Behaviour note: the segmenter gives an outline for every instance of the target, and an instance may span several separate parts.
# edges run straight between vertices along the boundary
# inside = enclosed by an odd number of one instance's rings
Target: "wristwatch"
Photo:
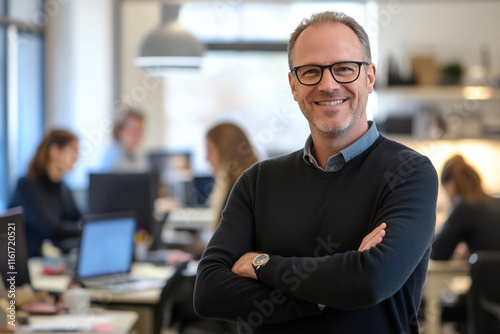
[[[256,274],[257,274],[257,271],[269,261],[269,257],[270,258],[268,254],[263,253],[258,255],[253,259],[252,265]]]

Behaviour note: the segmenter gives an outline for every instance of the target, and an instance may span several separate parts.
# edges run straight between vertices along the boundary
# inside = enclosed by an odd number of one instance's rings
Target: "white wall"
[[[379,7],[378,29],[379,33],[379,57],[380,61],[378,65],[379,72],[378,83],[382,85],[386,83],[387,59],[389,55],[395,56],[403,72],[409,71],[408,52],[421,50],[435,52],[439,62],[444,64],[458,60],[463,66],[467,67],[481,62],[481,47],[487,45],[490,49],[490,57],[493,71],[500,77],[500,46],[498,34],[500,30],[500,21],[498,17],[500,13],[500,1],[463,1],[452,2],[448,1],[438,2],[427,1],[423,2],[414,1],[410,3],[393,0],[386,3],[381,3]]]
[[[80,138],[80,160],[75,170],[69,177],[69,184],[74,187],[85,187],[88,169],[98,164],[106,147],[109,143],[112,105],[112,2],[99,0],[82,0],[60,1],[51,1],[46,11],[49,17],[46,27],[46,105],[47,115],[46,122],[48,128],[64,128],[74,131]]]
[[[164,147],[165,137],[165,132],[168,125],[163,112],[164,102],[164,86],[162,77],[154,77],[148,76],[144,70],[134,65],[134,59],[138,51],[139,45],[146,35],[160,24],[160,1],[124,1],[122,7],[122,24],[121,71],[121,102],[141,107],[146,114],[146,129],[143,147],[148,149]]]

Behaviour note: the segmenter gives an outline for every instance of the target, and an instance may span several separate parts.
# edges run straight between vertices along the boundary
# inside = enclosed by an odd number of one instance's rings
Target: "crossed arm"
[[[255,311],[255,303],[266,300],[277,301],[274,311],[265,319],[266,323],[277,323],[321,314],[317,307],[322,304],[339,309],[352,309],[374,305],[396,293],[412,274],[427,252],[434,233],[435,205],[434,193],[438,189],[434,171],[430,164],[413,171],[412,177],[407,179],[403,187],[398,184],[385,198],[373,220],[383,222],[363,239],[357,250],[336,253],[319,257],[287,257],[270,253],[271,261],[259,270],[258,281],[251,263],[256,254],[254,229],[253,194],[254,185],[248,177],[241,178],[235,186],[225,211],[223,221],[214,235],[205,252],[199,267],[195,292],[195,311],[204,317],[238,321],[245,319]],[[308,265],[315,267],[305,275],[301,274]],[[422,191],[425,186],[430,191]]]
[[[254,269],[253,268],[252,263],[253,259],[260,253],[254,252],[248,252],[242,256],[235,263],[232,268],[232,272],[240,276],[254,279],[258,279]],[[357,250],[361,252],[369,249],[381,243],[385,235],[386,223],[382,223],[371,232],[365,236]]]

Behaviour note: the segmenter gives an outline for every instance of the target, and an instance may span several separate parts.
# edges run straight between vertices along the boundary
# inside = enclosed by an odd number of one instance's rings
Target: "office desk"
[[[162,232],[161,238],[164,243],[169,244],[198,244],[207,242],[203,236],[203,232],[211,230],[211,226],[213,219],[213,209],[204,207],[196,208],[188,208],[182,207],[171,211]],[[183,235],[182,233],[176,233],[176,231],[189,231],[190,236]]]
[[[467,261],[463,260],[441,261],[433,261],[431,260],[428,267],[426,280],[423,291],[423,295],[426,301],[425,316],[425,334],[441,334],[441,293],[445,285],[450,284],[457,277],[469,277],[470,267]]]
[[[80,316],[66,315],[56,315],[34,316],[30,316],[30,325],[27,326],[20,326],[14,333],[33,333],[30,329],[31,325],[41,325],[45,324],[54,325],[61,325],[69,329],[73,323],[94,325],[95,324],[104,324],[110,330],[105,333],[118,334],[125,334],[129,333],[136,322],[138,318],[138,314],[135,312],[103,310],[104,309],[91,309],[89,315]],[[95,333],[91,332],[81,331],[80,334]],[[57,332],[46,331],[43,333],[55,333]]]
[[[138,312],[139,318],[133,329],[139,329],[139,333],[152,333],[156,332],[159,320],[155,312],[160,295],[161,289],[152,289],[139,291],[120,293],[114,293],[108,290],[88,289],[91,296],[92,303],[108,309]],[[32,287],[37,290],[44,290],[59,293],[63,293],[66,289],[70,281],[69,275],[44,275],[42,271],[42,262],[40,258],[33,258],[28,261]],[[174,273],[174,267],[158,267],[148,263],[134,263],[131,274],[134,276],[168,278]]]
[[[168,221],[167,225],[172,228],[177,229],[199,230],[203,230],[209,228],[211,223],[213,219],[213,209],[209,208],[202,207],[198,208],[182,208],[182,207],[171,211],[168,217]]]

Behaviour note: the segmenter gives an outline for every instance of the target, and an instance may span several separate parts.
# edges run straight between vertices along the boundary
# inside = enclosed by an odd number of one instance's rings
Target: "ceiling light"
[[[161,12],[162,18],[160,26],[148,34],[142,42],[135,60],[135,64],[140,67],[160,69],[199,68],[201,65],[205,47],[195,36],[180,26],[178,22],[178,17],[180,5],[163,3],[161,6]]]

